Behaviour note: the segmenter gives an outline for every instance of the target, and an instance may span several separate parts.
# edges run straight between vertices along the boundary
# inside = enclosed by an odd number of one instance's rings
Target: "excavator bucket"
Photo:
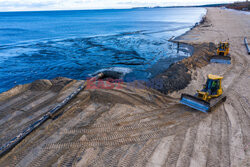
[[[200,111],[205,112],[205,113],[210,112],[211,108],[210,105],[211,104],[207,102],[196,97],[197,96],[193,96],[186,94],[182,94],[181,97],[180,103],[181,103],[185,105]]]
[[[212,63],[227,64],[231,64],[231,57],[227,56],[216,56],[218,55],[214,56],[210,59],[211,64]]]

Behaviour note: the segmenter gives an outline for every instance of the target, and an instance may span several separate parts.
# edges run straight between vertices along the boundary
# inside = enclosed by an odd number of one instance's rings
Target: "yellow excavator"
[[[231,64],[231,58],[229,54],[229,43],[227,42],[220,42],[217,48],[217,54],[213,56],[210,60],[211,63],[229,64]]]
[[[206,84],[204,85],[202,90],[197,90],[197,92],[194,96],[186,94],[182,94],[181,97],[180,103],[195,109],[206,113],[211,111],[211,109],[212,109],[222,102],[225,102],[226,100],[226,96],[223,96],[222,82],[223,77],[221,76],[220,76],[209,74],[207,80]]]

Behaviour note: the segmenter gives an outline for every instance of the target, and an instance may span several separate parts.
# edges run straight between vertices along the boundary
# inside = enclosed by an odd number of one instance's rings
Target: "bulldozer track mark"
[[[110,152],[115,148],[113,147],[105,147],[103,151],[102,151],[99,153],[103,155],[102,156],[92,160],[89,164],[88,166],[90,167],[95,166],[103,166],[104,165],[103,162],[105,158],[106,157],[110,155],[111,153]]]
[[[16,166],[16,164],[20,161],[31,151],[35,148],[35,145],[40,145],[38,144],[45,140],[46,140],[59,129],[60,129],[61,126],[65,124],[65,122],[66,122],[70,121],[70,117],[68,117],[64,116],[66,117],[66,121],[64,118],[64,121],[60,121],[52,122],[51,125],[48,126],[51,127],[53,126],[54,127],[49,130],[51,131],[47,131],[46,135],[41,137],[37,136],[36,135],[36,139],[34,139],[32,143],[30,143],[30,139],[33,138],[32,135],[32,134],[27,137],[20,143],[19,144],[15,149],[16,149],[15,153],[10,156],[6,157],[6,159],[5,160],[11,164],[15,164],[10,166]],[[24,149],[26,151],[21,151]],[[69,113],[72,114],[74,113]],[[66,115],[68,114],[64,114]],[[34,133],[33,134],[34,136]]]
[[[123,154],[125,150],[126,149],[123,149],[127,147],[115,147],[114,150],[110,151],[110,154],[106,154],[108,155],[104,156],[103,161],[104,166],[111,166],[109,167],[117,166],[117,165]]]
[[[184,143],[186,133],[183,133],[179,134],[174,137],[172,146],[170,146],[170,151],[169,149],[168,157],[166,159],[165,166],[176,166],[177,161],[179,157],[181,149],[182,149],[183,141]]]
[[[221,152],[218,150],[222,150],[221,149],[219,144],[221,140],[221,135],[220,131],[221,127],[220,120],[220,111],[217,112],[212,115],[211,131],[209,143],[208,147],[209,147],[207,158],[206,166],[211,167],[215,166],[220,163]]]
[[[26,150],[25,148],[25,151],[21,151],[24,149],[20,148],[16,148],[18,149],[12,154],[13,155],[8,157],[4,160],[10,163],[8,164],[12,164],[9,166],[14,166],[18,165],[19,161],[20,163],[22,159],[24,159],[25,156],[29,154],[29,152],[33,150],[34,147],[30,146],[25,146]],[[47,156],[49,154],[46,154],[42,156]],[[42,158],[44,157],[40,157]]]
[[[45,101],[39,104],[34,107],[30,108],[29,110],[23,111],[23,113],[19,115],[18,115],[7,122],[1,125],[2,126],[7,126],[4,124],[12,124],[13,120],[15,121],[17,121],[13,119],[21,119],[26,116],[28,115],[32,115],[34,110],[35,113],[35,111],[39,111],[39,110],[44,108],[45,110],[47,105],[48,107],[49,105],[47,104],[52,103],[52,101],[55,96],[54,96]],[[37,116],[38,117],[44,114],[47,111],[44,111],[44,112]],[[30,121],[34,120],[34,118],[30,120]],[[27,124],[27,123],[28,122],[24,123]],[[47,110],[49,110],[48,108]],[[52,109],[52,106],[51,107]]]
[[[22,99],[19,101],[18,101],[11,105],[10,109],[12,110],[16,110],[17,109],[21,107],[19,106],[24,106],[28,104],[33,101],[37,100],[39,98],[43,95],[48,93],[50,92],[38,92],[40,93],[34,92],[36,93],[31,92],[28,96],[23,99]],[[3,109],[5,109],[10,106],[7,106]],[[23,102],[20,102],[21,101]]]
[[[152,154],[153,153],[149,150],[155,150],[160,141],[160,140],[153,139],[149,139],[144,146],[138,153],[137,155],[138,159],[137,157],[136,163],[135,161],[134,164],[141,164],[141,166],[146,166],[146,164],[148,160]],[[133,165],[136,166],[138,165]]]
[[[99,91],[112,94],[119,94],[119,96],[126,96],[128,101],[130,102],[131,101],[136,102],[140,104],[150,104],[149,107],[150,105],[154,106],[156,105],[152,102],[151,102],[147,99],[136,94],[132,96],[130,93],[127,93],[123,91],[115,89],[112,89],[111,93],[109,89],[108,91],[106,90],[102,90],[102,89]]]
[[[18,101],[14,104],[10,106],[12,107],[7,106],[7,107],[1,110],[0,111],[1,115],[4,114],[3,117],[9,114],[11,114],[18,110],[22,110],[20,109],[26,106],[34,101],[35,101],[41,97],[43,95],[47,93],[50,93],[48,92],[40,92],[42,93],[38,93],[38,95],[34,95],[34,96],[31,95],[36,93],[32,93],[29,95],[31,96],[24,99],[19,100],[23,102],[18,103],[20,102]]]
[[[83,141],[72,142],[64,143],[56,143],[48,144],[43,147],[45,149],[54,149],[73,148],[71,149],[80,148],[78,147],[82,148],[108,146],[118,146],[130,144],[137,143],[141,142],[146,141],[152,138],[157,138],[162,137],[167,135],[167,136],[175,134],[176,132],[181,133],[185,132],[188,127],[199,122],[199,119],[197,122],[197,120],[190,123],[188,121],[184,123],[183,123],[178,126],[170,127],[171,128],[166,127],[163,129],[158,128],[152,132],[145,134],[139,134],[135,136],[125,137],[111,140],[107,140]]]
[[[43,153],[41,154],[28,165],[28,167],[39,167],[43,166],[46,161],[47,159],[48,161],[48,157],[52,156],[55,152],[54,150],[50,150],[48,151],[43,151]]]
[[[162,126],[169,124],[173,124],[170,122],[164,123],[160,123],[160,120],[158,119],[149,123],[141,123],[133,125],[128,126],[116,127],[103,128],[99,128],[91,129],[93,128],[87,129],[74,129],[62,131],[64,132],[62,133],[71,134],[79,133],[86,134],[105,133],[114,132],[119,132],[128,131],[137,130],[141,128],[145,129],[153,127]]]
[[[65,154],[63,154],[62,158],[64,159],[56,166],[65,167],[70,167],[75,166],[77,162],[77,158],[80,154],[82,151],[81,152],[80,148],[78,149],[74,149],[76,150],[69,151]]]
[[[58,130],[61,126],[65,124],[65,120],[66,122],[70,121],[70,118],[72,117],[68,117],[64,116],[64,121],[59,121],[57,120],[49,125],[49,127],[53,127],[53,128],[46,132],[46,134],[41,137],[37,138],[38,136],[34,139],[33,138],[35,134],[36,133],[31,134],[28,136],[20,143],[15,147],[15,151],[12,155],[8,156],[5,156],[4,158],[6,162],[11,162],[8,164],[12,164],[9,166],[16,166],[18,163],[20,161],[31,151],[35,148],[35,145],[40,145],[38,144],[47,139]],[[74,111],[71,113],[66,114],[64,115],[69,115],[69,114],[73,115]],[[32,138],[32,143],[30,143],[30,139]],[[76,102],[72,101],[73,104]],[[24,150],[26,151],[23,151]]]
[[[153,129],[159,127],[169,126],[175,124],[170,120],[174,120],[172,119],[158,119],[154,120],[151,120],[147,122],[144,122],[128,126],[113,127],[105,128],[97,128],[91,129],[93,128],[87,129],[76,129],[66,130],[62,132],[72,134],[78,133],[85,134],[91,134],[95,135],[96,133],[100,134],[113,132],[116,133],[123,133],[127,131],[131,133],[133,132],[145,130],[149,129]],[[192,118],[194,117],[191,114],[190,116],[186,116],[185,119]],[[177,124],[174,125],[182,124],[181,123],[181,122]],[[167,122],[168,121],[170,122]]]
[[[56,149],[71,148],[75,149],[76,148],[81,148],[94,147],[98,147],[105,146],[103,147],[112,146],[119,146],[123,145],[132,144],[140,142],[142,142],[153,137],[155,137],[158,135],[155,133],[150,133],[152,134],[140,135],[140,137],[121,138],[114,141],[98,141],[92,142],[94,141],[88,142],[90,141],[78,142],[63,143],[53,144],[49,144],[44,147],[44,149]]]
[[[95,124],[90,127],[97,128],[110,127],[116,125],[120,123],[127,122],[132,122],[142,119],[151,117],[156,116],[162,113],[165,113],[167,108],[163,108],[161,109],[157,109],[142,113],[130,114],[127,115],[122,117],[123,118],[119,118],[114,120],[113,119],[111,123]],[[172,112],[171,112],[167,114],[172,114]],[[169,112],[168,110],[167,112]]]
[[[237,50],[234,54],[235,54],[243,60],[243,61],[242,65],[243,63],[242,69],[241,69],[239,74],[235,77],[234,78],[233,80],[226,90],[227,93],[232,87],[234,83],[235,85],[238,81],[238,80],[245,72],[249,67],[248,66],[248,61],[245,56],[241,55]],[[233,68],[235,68],[237,63],[240,63],[241,64],[240,60],[234,58],[234,56],[232,56],[233,63],[230,65],[222,75],[225,76],[232,71]]]
[[[194,146],[194,142],[196,139],[197,138],[198,124],[188,129],[185,134],[185,138],[182,145],[177,162],[176,161],[176,166],[179,167],[186,166],[190,166],[190,163],[193,152]]]
[[[231,89],[231,93],[239,100],[241,108],[244,112],[244,113],[248,119],[249,120],[250,120],[250,116],[249,112],[250,110],[250,106],[247,98],[243,96],[240,96],[242,95],[233,89]]]
[[[144,146],[146,142],[141,143],[140,145],[136,144],[134,144],[129,147],[128,148],[124,153],[124,154],[118,162],[117,165],[118,166],[126,167],[127,166],[132,166],[133,162],[133,161],[137,159],[136,156],[137,158],[138,152],[142,149],[143,149]]]
[[[237,63],[241,64],[240,67],[243,63],[243,70],[245,70],[249,68],[248,64],[249,66],[248,59],[238,51],[235,51],[235,53],[236,53],[238,57],[240,57],[243,62],[240,62],[238,58],[237,61]]]
[[[250,137],[248,134],[250,130],[250,126],[249,121],[250,121],[249,112],[250,110],[248,109],[249,110],[245,109],[250,106],[248,105],[247,104],[247,98],[243,96],[242,96],[237,92],[234,89],[233,91],[233,95],[238,99],[240,103],[235,103],[235,101],[233,101],[231,105],[235,108],[237,112],[237,116],[239,121],[239,131],[241,132],[242,136],[242,145],[236,149],[244,150],[245,154],[246,155],[250,153],[250,152],[247,148],[249,144]],[[236,147],[238,146],[233,146]]]
[[[16,105],[18,104],[25,99],[27,99],[32,93],[33,92],[28,90],[22,93],[23,94],[16,95],[13,97],[12,97],[9,99],[1,101],[0,104],[0,112],[3,112],[4,110],[5,109],[12,105]],[[6,102],[8,100],[7,104]]]
[[[245,97],[241,97],[240,96],[239,101],[242,107],[245,112],[245,113],[248,117],[250,120],[249,110],[250,112],[250,106],[249,108],[250,105],[247,98]]]
[[[13,118],[9,121],[1,125],[0,128],[1,131],[5,131],[6,134],[8,131],[8,135],[6,136],[5,137],[5,142],[14,136],[21,131],[26,127],[32,123],[35,119],[36,118],[38,118],[46,112],[47,111],[45,111],[39,115],[35,116],[35,118],[32,119],[28,120],[21,125],[20,125],[14,129],[7,128],[5,127],[10,127],[18,120],[22,121],[22,119],[26,117],[31,115],[31,114],[37,110],[45,108],[46,109],[47,104],[53,101],[53,98],[56,96],[52,96],[52,97],[41,103],[34,107],[30,108],[30,110],[26,111],[27,112],[20,114],[22,115],[16,116],[19,118]]]
[[[231,56],[231,63],[228,68],[224,71],[218,74],[221,76],[224,76],[232,70],[235,66],[235,60],[234,56]]]
[[[222,166],[231,166],[230,161],[231,163],[230,150],[230,141],[229,143],[230,137],[229,139],[230,129],[231,123],[229,119],[225,109],[225,105],[223,105],[223,109],[221,113],[222,117],[221,115],[221,121],[222,119],[221,124],[222,122],[221,127],[224,127],[221,129],[222,137],[222,141],[221,139],[222,145],[222,151],[221,153],[223,154],[221,163],[225,165]]]

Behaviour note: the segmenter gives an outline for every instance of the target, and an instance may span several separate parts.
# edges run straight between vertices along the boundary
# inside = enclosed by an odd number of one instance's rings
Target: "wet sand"
[[[176,166],[180,167],[191,166],[226,166],[249,166],[250,158],[250,138],[249,133],[250,129],[249,88],[249,56],[244,45],[243,37],[250,37],[250,16],[236,11],[222,10],[218,8],[208,8],[206,21],[177,40],[197,47],[193,56],[180,62],[186,66],[186,74],[190,74],[191,79],[186,88],[166,95],[150,88],[136,89],[121,83],[116,89],[88,89],[83,91],[60,111],[61,115],[49,120],[34,131],[13,149],[0,159],[0,166],[108,166]],[[74,91],[84,81],[77,81],[61,78],[50,81],[47,80],[20,86],[0,95],[0,127],[1,131],[0,146],[15,136],[22,130]],[[227,97],[227,101],[209,114],[205,114],[181,105],[178,101],[182,92],[194,94],[195,90],[201,88],[209,73],[224,75],[223,87]],[[214,47],[210,42],[216,43],[229,39],[230,45],[230,51],[232,58],[232,65],[208,64],[208,60]],[[171,78],[170,73],[166,72],[159,77]]]

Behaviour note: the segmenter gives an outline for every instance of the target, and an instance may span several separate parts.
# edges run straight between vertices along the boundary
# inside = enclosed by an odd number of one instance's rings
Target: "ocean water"
[[[6,91],[16,85],[28,83],[38,79],[51,79],[59,76],[77,79],[85,79],[103,70],[117,71],[121,73],[121,78],[126,81],[139,80],[145,80],[155,76],[168,68],[171,63],[178,61],[191,55],[187,47],[182,47],[178,52],[176,44],[167,41],[173,36],[179,36],[187,31],[199,21],[206,12],[205,8],[156,8],[153,9],[92,10],[78,11],[57,11],[35,12],[4,12],[0,13],[0,92]]]

